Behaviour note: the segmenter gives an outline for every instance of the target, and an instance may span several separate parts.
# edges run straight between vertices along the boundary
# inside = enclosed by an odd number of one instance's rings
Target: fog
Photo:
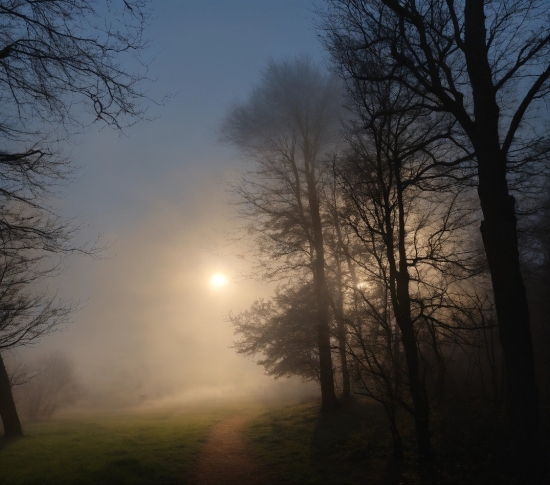
[[[70,323],[29,348],[20,349],[10,357],[24,363],[57,350],[71,358],[86,393],[84,405],[101,408],[180,400],[252,396],[269,398],[316,392],[316,385],[305,386],[297,379],[272,380],[254,361],[237,355],[231,347],[234,333],[225,315],[246,309],[254,299],[272,294],[273,286],[242,278],[242,261],[232,256],[235,249],[227,245],[227,232],[236,224],[224,182],[240,162],[235,151],[218,143],[217,129],[227,107],[247,94],[269,57],[276,59],[307,53],[320,60],[322,53],[313,28],[313,3],[306,1],[155,1],[154,18],[149,33],[152,82],[146,86],[151,99],[167,101],[149,105],[148,120],[118,133],[93,126],[85,133],[73,137],[67,150],[79,168],[75,181],[61,190],[60,211],[86,224],[79,236],[80,243],[99,239],[104,248],[97,259],[75,256],[68,258],[66,271],[48,285],[80,306]],[[217,289],[210,288],[209,277],[218,272],[228,276],[228,285]]]

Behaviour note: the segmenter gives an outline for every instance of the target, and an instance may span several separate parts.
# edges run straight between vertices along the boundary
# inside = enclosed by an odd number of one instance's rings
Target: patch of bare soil
[[[214,426],[199,456],[191,482],[194,485],[259,485],[271,482],[267,468],[252,454],[243,437],[243,427],[250,420],[252,416],[240,415],[235,415],[228,418]]]

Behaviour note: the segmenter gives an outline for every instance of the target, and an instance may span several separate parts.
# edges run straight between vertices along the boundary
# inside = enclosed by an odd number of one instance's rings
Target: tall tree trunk
[[[309,151],[306,145],[304,154],[308,192],[308,197],[314,246],[313,274],[314,278],[314,287],[317,305],[318,319],[318,342],[320,369],[320,380],[322,399],[322,411],[328,411],[335,409],[338,403],[335,392],[330,339],[330,318],[329,297],[326,283],[325,268],[324,246],[322,224],[313,163],[315,158],[308,155]]]
[[[4,433],[7,438],[19,437],[24,435],[22,429],[17,412],[12,393],[11,384],[4,363],[2,356],[0,354],[0,416],[1,416],[4,428]]]
[[[417,442],[419,453],[422,458],[430,458],[431,452],[429,421],[430,411],[428,397],[424,384],[420,376],[417,342],[414,330],[414,326],[410,317],[410,297],[408,293],[408,276],[398,275],[396,279],[396,302],[394,306],[397,322],[400,328],[408,371],[409,389],[414,406],[414,414]]]
[[[509,192],[506,176],[507,168],[507,159],[500,146],[499,125],[499,108],[495,95],[491,69],[487,56],[484,4],[483,0],[467,0],[465,6],[465,50],[468,72],[472,86],[475,121],[470,134],[477,157],[479,181],[478,191],[484,219],[481,225],[481,232],[491,275],[500,337],[507,376],[506,399],[513,444],[517,455],[522,456],[526,465],[539,457],[539,425],[538,392],[535,373],[529,314],[525,287],[520,269],[515,208],[515,200]]]
[[[348,368],[346,347],[347,343],[346,338],[346,328],[344,316],[344,306],[342,273],[341,268],[341,263],[338,256],[336,256],[336,275],[338,290],[336,306],[336,314],[338,334],[339,353],[341,362],[342,382],[342,399],[345,401],[350,399],[350,376]]]
[[[337,255],[337,273],[338,295],[337,310],[338,314],[338,326],[339,348],[342,367],[343,388],[342,397],[344,400],[349,399],[351,392],[350,377],[347,359],[346,348],[346,336],[347,332],[344,317],[344,309],[343,286],[341,264],[340,258]],[[351,258],[343,240],[341,230],[339,218],[336,210],[334,209],[333,218],[337,236],[339,249],[341,249],[344,255],[352,281],[354,303],[356,314],[357,312],[357,279]]]
[[[397,405],[393,402],[391,403],[392,409],[390,413],[388,413],[390,416],[390,427],[392,435],[393,449],[393,457],[399,460],[403,459],[404,455],[404,448],[402,439],[397,424],[397,415],[396,417]]]
[[[347,342],[346,341],[346,324],[344,320],[344,300],[342,292],[342,282],[340,276],[338,279],[338,299],[336,303],[336,318],[338,326],[338,351],[340,355],[340,364],[342,367],[342,399],[346,400],[349,399],[351,390],[348,363],[348,359],[346,349]]]
[[[481,225],[481,230],[492,280],[496,310],[507,378],[506,399],[510,425],[516,451],[529,457],[538,451],[539,431],[538,389],[536,381],[533,350],[526,293],[520,269],[513,196],[501,197],[491,184],[482,183],[480,174],[480,198],[484,216],[484,220]]]
[[[403,189],[400,177],[400,166],[397,160],[394,165],[397,196],[397,222],[398,226],[397,243],[397,252],[399,256],[399,262],[397,263],[394,252],[394,229],[392,217],[393,210],[390,206],[389,201],[385,199],[384,204],[386,232],[386,245],[390,274],[390,289],[393,311],[400,330],[407,365],[409,385],[409,389],[414,406],[414,414],[418,448],[421,458],[425,459],[431,457],[431,450],[429,422],[430,410],[427,392],[423,381],[420,376],[417,341],[411,314],[411,300],[409,290],[409,275],[408,271],[405,236],[406,232],[405,211],[403,200]]]
[[[341,365],[342,379],[342,399],[347,402],[350,398],[351,389],[350,382],[350,376],[347,359],[346,342],[346,331],[343,312],[339,311],[339,314],[337,318],[338,322],[338,330],[339,352]]]
[[[337,400],[335,392],[330,339],[329,312],[329,307],[327,299],[325,282],[324,277],[324,266],[322,272],[318,266],[314,280],[315,293],[317,302],[318,322],[317,327],[320,370],[320,380],[322,400],[322,411],[329,411],[335,409],[337,405]]]
[[[445,398],[445,380],[447,372],[446,371],[447,366],[445,360],[441,351],[439,347],[439,343],[437,337],[437,332],[435,326],[429,322],[426,322],[427,327],[430,334],[432,347],[436,361],[437,367],[437,374],[435,388],[436,397],[441,400]]]

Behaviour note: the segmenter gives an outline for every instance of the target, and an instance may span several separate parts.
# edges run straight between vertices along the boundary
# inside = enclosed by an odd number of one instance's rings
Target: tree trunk
[[[429,322],[426,322],[427,327],[431,337],[431,342],[433,351],[437,366],[437,374],[435,386],[435,392],[436,396],[439,400],[443,400],[445,397],[445,381],[447,372],[446,371],[446,363],[442,353],[441,352],[437,338],[437,334],[435,326]]]
[[[10,438],[23,436],[23,433],[12,394],[11,384],[1,355],[0,356],[0,413],[3,423],[5,437]]]
[[[346,328],[344,319],[343,300],[343,288],[341,264],[338,258],[338,282],[339,294],[338,309],[340,313],[338,327],[339,337],[340,353],[342,362],[343,390],[343,399],[349,399],[351,393],[351,389],[349,369],[347,364],[346,347]],[[354,308],[357,315],[358,312],[357,295],[358,283],[356,273],[348,249],[344,243],[341,231],[340,222],[336,210],[333,217],[339,246],[343,252],[350,275],[353,287]]]
[[[520,269],[513,197],[508,196],[503,200],[496,197],[493,190],[484,190],[487,185],[480,183],[480,196],[484,217],[481,227],[482,235],[492,279],[496,310],[507,378],[506,399],[510,425],[515,448],[517,452],[527,457],[537,453],[539,444],[538,395],[526,292]]]
[[[390,272],[390,289],[393,311],[400,330],[407,366],[409,382],[409,389],[414,406],[414,414],[419,455],[423,459],[430,458],[431,452],[429,422],[430,410],[427,392],[424,384],[420,377],[417,341],[411,314],[411,300],[409,290],[409,283],[410,279],[408,271],[405,236],[406,232],[405,211],[403,200],[403,187],[401,181],[400,164],[397,160],[394,165],[395,171],[395,179],[397,195],[397,222],[398,226],[397,251],[400,260],[397,264],[394,253],[394,228],[392,218],[392,210],[389,205],[389,201],[385,200],[386,237],[387,241],[386,245]]]
[[[397,270],[396,263],[393,253],[393,245],[390,241],[387,247],[388,258],[390,273],[390,290],[393,310],[401,335],[407,366],[409,386],[409,391],[413,402],[417,441],[419,453],[422,458],[430,458],[431,452],[429,422],[430,411],[428,397],[424,384],[420,378],[418,352],[417,343],[413,323],[411,317],[411,304],[409,292],[409,277],[406,266],[406,259],[400,263],[400,271]],[[391,241],[393,237],[393,230],[390,228],[387,240]],[[405,238],[400,238],[403,243]]]
[[[398,304],[398,310],[399,314],[396,318],[400,328],[407,366],[410,393],[414,406],[414,414],[418,448],[421,458],[430,458],[431,452],[429,421],[430,411],[427,393],[424,385],[420,377],[417,344],[413,324],[410,318],[410,299],[408,295],[408,290],[406,295],[403,294],[403,282],[397,282]],[[409,306],[409,313],[405,310]]]
[[[333,372],[330,339],[329,312],[329,306],[326,293],[324,266],[319,263],[319,258],[316,258],[315,265],[314,285],[317,305],[318,321],[317,327],[320,370],[320,380],[322,400],[322,411],[328,411],[333,410],[337,404],[337,400],[334,388],[334,377]]]
[[[514,198],[509,194],[506,176],[507,168],[507,159],[500,146],[499,125],[499,108],[495,95],[490,64],[487,55],[484,2],[480,0],[467,0],[465,7],[465,50],[468,72],[472,86],[475,121],[470,134],[477,157],[479,181],[478,191],[484,220],[481,224],[481,232],[491,275],[500,337],[507,376],[506,399],[513,444],[516,452],[527,466],[539,457],[539,425],[538,390],[536,381],[527,297],[520,268]]]
[[[342,398],[345,402],[350,399],[351,386],[350,385],[350,376],[347,362],[346,341],[346,332],[344,320],[343,313],[338,316],[338,329],[339,351],[340,359],[341,363],[342,381]]]
[[[397,426],[396,417],[394,413],[390,417],[391,424],[391,428],[393,448],[393,454],[394,458],[400,460],[404,458],[404,448],[402,439],[399,430]]]
[[[346,336],[346,326],[344,318],[344,309],[343,284],[340,257],[336,256],[336,275],[338,290],[336,306],[336,314],[338,335],[339,353],[341,363],[342,381],[342,399],[345,401],[350,399],[350,376],[348,368],[346,347],[347,343]]]
[[[322,399],[322,411],[328,411],[335,409],[338,403],[335,392],[330,339],[330,317],[328,293],[326,283],[325,269],[324,246],[321,217],[313,163],[314,157],[309,158],[307,146],[305,152],[305,160],[309,207],[310,211],[314,248],[313,268],[314,287],[317,305],[318,319],[318,342],[320,369],[320,380]]]

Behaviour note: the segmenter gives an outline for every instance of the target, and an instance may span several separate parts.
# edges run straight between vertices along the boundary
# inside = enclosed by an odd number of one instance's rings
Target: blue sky
[[[99,134],[93,132],[77,138],[79,144],[72,150],[83,169],[78,183],[71,187],[69,195],[77,195],[71,203],[87,220],[99,218],[98,224],[119,227],[126,224],[151,203],[151,198],[166,197],[194,188],[206,172],[223,172],[231,161],[232,152],[216,143],[216,128],[227,107],[233,102],[243,98],[257,79],[268,58],[278,59],[307,53],[322,62],[323,53],[313,28],[315,5],[309,1],[291,0],[199,0],[158,0],[153,3],[154,20],[148,33],[153,42],[146,58],[152,58],[151,75],[157,81],[145,85],[151,97],[160,101],[165,94],[174,96],[163,106],[150,105],[148,114],[156,119],[150,122],[144,122],[126,131],[126,137],[103,129]],[[124,221],[117,220],[118,209]]]

